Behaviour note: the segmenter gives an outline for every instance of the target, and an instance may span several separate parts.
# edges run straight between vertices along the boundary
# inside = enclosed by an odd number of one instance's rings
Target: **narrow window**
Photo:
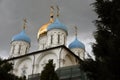
[[[14,54],[15,45],[13,45],[12,50],[12,54]]]
[[[21,49],[21,45],[19,45],[18,54],[20,54]]]
[[[43,45],[43,50],[44,48],[44,43]]]
[[[26,46],[25,54],[27,54],[28,48]]]
[[[66,41],[65,39],[66,39],[64,35],[63,41],[64,39],[64,45]]]
[[[53,42],[53,35],[51,35],[51,45]]]
[[[58,43],[60,43],[60,34],[58,34]]]

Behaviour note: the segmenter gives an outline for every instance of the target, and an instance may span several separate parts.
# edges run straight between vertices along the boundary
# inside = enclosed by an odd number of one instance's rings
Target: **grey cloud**
[[[22,29],[23,22],[22,21],[25,16],[28,20],[28,24],[27,33],[30,37],[32,40],[31,47],[31,51],[33,51],[37,50],[38,44],[37,46],[37,41],[36,37],[38,30],[44,23],[48,22],[49,18],[49,14],[50,10],[49,9],[50,5],[55,5],[56,1],[54,0],[0,0],[0,46],[0,55],[7,56],[9,53],[10,47],[10,43],[13,36],[14,35],[19,33]],[[83,42],[87,43],[86,39],[93,39],[92,34],[95,29],[94,24],[91,22],[96,19],[96,15],[93,11],[93,8],[89,5],[94,2],[92,1],[94,0],[59,0],[60,2],[60,21],[64,23],[68,28],[69,33],[68,38],[68,45],[73,39],[74,41],[73,35],[74,37],[74,30],[73,26],[76,25],[79,27],[78,30],[78,36]]]

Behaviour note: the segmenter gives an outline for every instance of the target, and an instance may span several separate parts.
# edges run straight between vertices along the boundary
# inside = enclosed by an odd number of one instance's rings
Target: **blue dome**
[[[13,35],[12,41],[25,41],[29,43],[31,42],[30,38],[26,35],[25,30],[22,30],[20,33],[14,36]]]
[[[49,25],[47,29],[48,31],[54,29],[61,29],[67,32],[67,27],[63,24],[60,22],[58,18],[56,18],[56,19],[53,23]]]
[[[76,38],[69,46],[70,50],[72,48],[80,48],[85,49],[85,45]]]

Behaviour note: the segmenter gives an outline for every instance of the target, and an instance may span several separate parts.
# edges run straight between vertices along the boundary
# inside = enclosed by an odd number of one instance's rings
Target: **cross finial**
[[[75,26],[75,35],[77,39],[77,26]]]
[[[54,11],[54,7],[52,5],[50,9],[51,9],[50,12],[51,10],[50,15],[53,19]]]
[[[59,12],[60,10],[58,5],[56,6],[57,10],[57,17],[59,17]]]
[[[53,22],[54,14],[54,8],[55,7],[51,6],[50,11],[50,21]]]
[[[27,19],[25,18],[22,20],[24,21],[23,28],[24,30],[26,27]]]

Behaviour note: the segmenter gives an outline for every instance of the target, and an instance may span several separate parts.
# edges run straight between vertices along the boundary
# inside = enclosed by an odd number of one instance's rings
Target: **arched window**
[[[23,78],[26,74],[26,72],[27,68],[25,64],[22,69],[21,67],[22,72],[21,75]]]

